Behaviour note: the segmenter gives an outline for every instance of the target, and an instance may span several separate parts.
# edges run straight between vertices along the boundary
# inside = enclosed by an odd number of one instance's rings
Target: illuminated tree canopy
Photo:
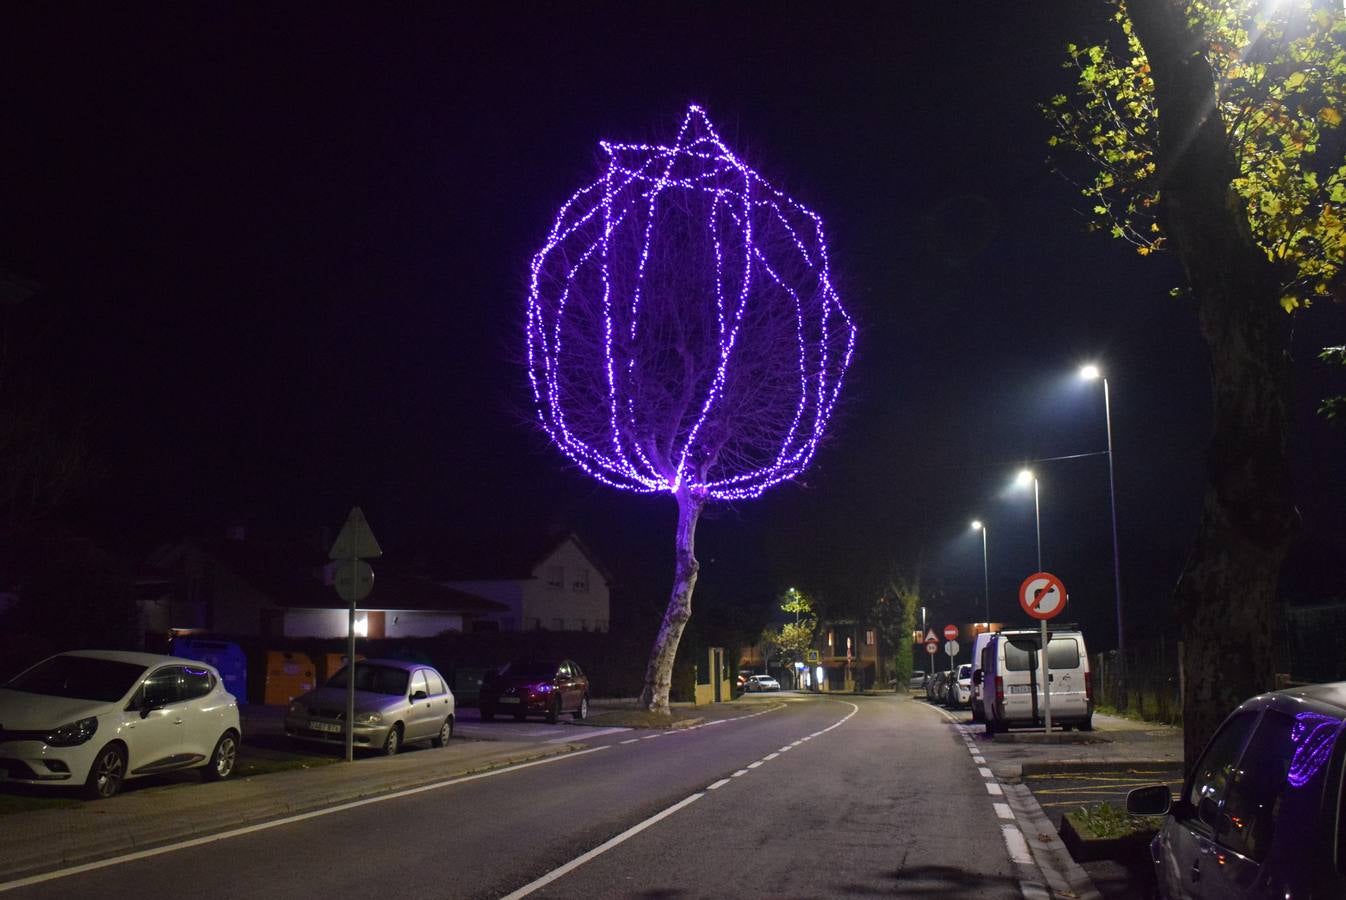
[[[809,464],[837,396],[854,347],[855,329],[832,286],[822,222],[816,214],[772,187],[722,143],[701,108],[692,105],[672,146],[600,142],[609,159],[600,179],[574,193],[561,209],[532,265],[527,328],[528,370],[542,425],[558,447],[587,473],[615,487],[644,492],[689,490],[710,499],[744,499],[798,474]]]

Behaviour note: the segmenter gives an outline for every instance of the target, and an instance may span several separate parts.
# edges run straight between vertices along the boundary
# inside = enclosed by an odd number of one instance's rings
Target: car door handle
[[[1201,877],[1200,870],[1200,861],[1199,859],[1193,862],[1190,872],[1190,878],[1192,882],[1199,882]]]

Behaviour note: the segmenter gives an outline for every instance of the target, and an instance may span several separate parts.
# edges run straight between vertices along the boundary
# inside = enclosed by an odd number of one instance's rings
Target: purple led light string
[[[834,406],[855,346],[855,328],[832,286],[821,218],[762,179],[724,144],[699,106],[690,106],[672,145],[599,142],[609,159],[600,179],[572,193],[557,213],[544,244],[532,259],[526,330],[528,374],[540,422],[552,441],[582,470],[612,487],[646,493],[687,489],[711,499],[746,499],[799,474],[810,462]],[[660,284],[666,295],[653,299],[647,281],[653,252],[670,253],[660,242],[661,226],[680,215],[692,240],[708,239],[712,271],[692,272],[699,260],[687,259],[685,296]],[[667,356],[674,348],[658,346],[660,318],[685,314],[669,303],[705,304],[707,320],[695,347],[677,346],[681,360],[697,360],[696,369],[670,380]],[[646,403],[651,383],[684,400],[685,415],[673,413],[671,425]],[[770,344],[753,332],[789,315],[791,344]],[[793,392],[780,374],[787,363],[795,371]],[[732,446],[731,463],[719,459],[724,446]]]

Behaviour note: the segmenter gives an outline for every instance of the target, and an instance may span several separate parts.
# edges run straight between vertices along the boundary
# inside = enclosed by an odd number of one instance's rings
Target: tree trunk
[[[1250,235],[1242,202],[1229,187],[1238,170],[1215,101],[1214,85],[1201,36],[1192,34],[1180,4],[1170,0],[1129,0],[1128,12],[1152,70],[1158,114],[1158,159],[1162,220],[1184,267],[1210,360],[1214,428],[1207,460],[1207,483],[1201,521],[1174,594],[1183,628],[1186,675],[1183,702],[1185,763],[1190,767],[1224,716],[1244,699],[1272,688],[1273,649],[1272,626],[1279,574],[1295,525],[1287,447],[1291,374],[1286,351],[1287,317],[1279,310],[1279,274]]]
[[[669,696],[676,653],[685,626],[691,615],[691,600],[699,568],[694,552],[695,529],[705,500],[684,488],[675,495],[678,506],[678,519],[675,543],[675,568],[673,589],[648,662],[644,688],[638,705],[647,711],[665,714],[670,713]]]

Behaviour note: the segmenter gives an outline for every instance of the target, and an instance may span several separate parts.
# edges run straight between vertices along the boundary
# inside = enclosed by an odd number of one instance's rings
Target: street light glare
[[[1016,476],[1015,483],[1020,486],[1026,486],[1032,483],[1034,479],[1034,472],[1030,469],[1026,468],[1019,471]]]
[[[1095,380],[1101,377],[1101,372],[1098,366],[1093,364],[1088,364],[1081,367],[1079,374],[1082,379],[1087,380]]]
[[[979,520],[973,520],[971,523],[971,528],[978,531],[983,528],[983,523]]]

